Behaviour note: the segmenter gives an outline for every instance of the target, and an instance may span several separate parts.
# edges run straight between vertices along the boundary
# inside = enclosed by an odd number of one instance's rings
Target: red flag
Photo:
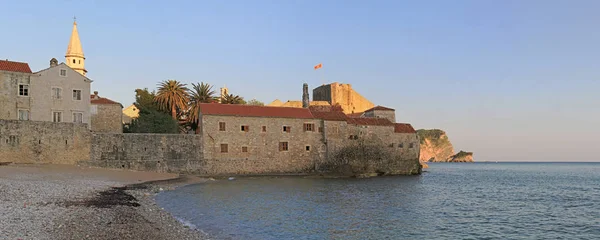
[[[322,63],[320,63],[314,66],[314,70],[316,70],[322,68]]]

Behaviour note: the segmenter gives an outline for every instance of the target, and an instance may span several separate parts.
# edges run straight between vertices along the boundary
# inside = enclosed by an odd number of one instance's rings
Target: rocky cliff
[[[420,141],[420,156],[419,158],[421,162],[446,162],[454,153],[454,149],[445,132],[439,129],[421,129],[417,131]]]
[[[473,153],[471,152],[466,152],[461,150],[461,151],[454,155],[450,156],[447,160],[447,162],[473,162]]]

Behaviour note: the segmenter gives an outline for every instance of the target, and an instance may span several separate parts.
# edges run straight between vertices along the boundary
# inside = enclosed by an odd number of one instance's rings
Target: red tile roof
[[[119,104],[120,106],[120,103],[114,101],[107,98],[100,97],[96,95],[91,95],[90,98],[92,104]]]
[[[350,124],[363,125],[382,126],[393,126],[394,124],[389,120],[385,118],[348,118],[347,121]]]
[[[314,118],[310,111],[305,108],[277,107],[261,106],[230,104],[206,103],[201,103],[200,107],[202,114],[209,115],[241,116],[246,117],[261,117],[284,118],[294,118],[307,119]]]
[[[343,109],[339,106],[321,105],[318,105],[314,106],[309,106],[309,110],[310,110],[314,118],[315,118],[332,121],[346,121],[347,117],[347,115],[343,113]]]
[[[378,110],[391,111],[395,111],[394,109],[381,106],[378,106],[374,107],[365,111],[365,112],[369,111]]]
[[[28,63],[10,61],[6,60],[0,60],[0,70],[5,71],[17,72],[28,73],[32,73],[32,72],[28,64]]]
[[[347,114],[348,117],[353,118],[358,118],[362,117],[362,116],[364,112],[358,112],[360,113],[355,113]]]
[[[415,129],[413,128],[411,124],[405,123],[395,123],[394,127],[396,128],[394,129],[396,133],[416,133]]]

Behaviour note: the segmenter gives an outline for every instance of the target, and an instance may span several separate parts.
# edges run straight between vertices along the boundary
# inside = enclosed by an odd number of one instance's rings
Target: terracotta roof
[[[119,104],[120,106],[120,103],[114,101],[107,98],[100,97],[95,95],[90,95],[90,99],[92,104]]]
[[[28,63],[10,61],[6,60],[0,60],[0,70],[6,71],[17,72],[28,73],[32,73],[32,72],[28,64]]]
[[[347,122],[350,124],[363,125],[382,126],[393,126],[394,124],[389,120],[385,118],[347,118]]]
[[[394,129],[396,133],[416,133],[415,129],[413,128],[411,124],[405,123],[395,123],[394,125],[395,129]]]
[[[314,117],[315,118],[332,121],[346,121],[347,117],[347,115],[343,113],[343,112],[342,108],[338,106],[324,105],[312,105],[314,106],[309,106],[309,109]]]
[[[364,112],[358,112],[360,113],[355,113],[347,114],[348,117],[353,118],[358,118],[362,117],[363,113]]]
[[[394,109],[386,107],[381,106],[377,106],[375,107],[374,107],[365,111],[365,112],[369,111],[378,110],[393,111],[395,111]]]
[[[244,117],[261,117],[284,118],[296,118],[307,119],[314,118],[310,111],[304,108],[276,107],[233,104],[201,103],[200,107],[202,114],[209,115],[243,116]]]

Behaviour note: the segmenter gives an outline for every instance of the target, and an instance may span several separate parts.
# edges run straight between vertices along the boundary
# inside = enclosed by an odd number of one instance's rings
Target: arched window
[[[78,64],[81,64],[81,60],[78,60]]]
[[[75,58],[74,60],[73,58],[73,64],[77,63],[76,62]]]

